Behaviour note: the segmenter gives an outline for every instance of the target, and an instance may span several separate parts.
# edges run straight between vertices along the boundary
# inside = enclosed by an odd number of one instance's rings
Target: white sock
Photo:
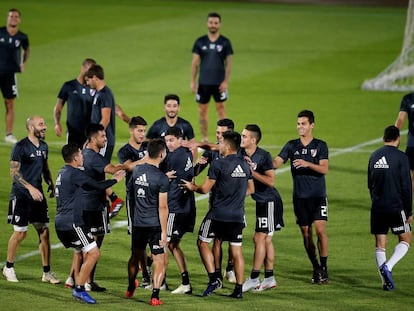
[[[393,253],[389,259],[386,263],[387,266],[390,272],[393,268],[395,264],[396,264],[405,256],[408,251],[409,247],[409,245],[407,242],[401,241],[401,242],[397,244],[395,248]]]
[[[379,273],[379,269],[386,261],[386,250],[381,248],[376,248],[375,253],[375,257],[378,269],[378,271],[380,278],[382,282],[383,285],[385,282],[380,272]]]

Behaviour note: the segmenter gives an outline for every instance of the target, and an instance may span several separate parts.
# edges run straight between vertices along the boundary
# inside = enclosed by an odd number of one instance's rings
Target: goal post
[[[366,90],[389,91],[414,91],[414,0],[410,0],[408,6],[407,17],[404,36],[404,40],[401,52],[397,59],[392,63],[376,77],[371,79],[365,80],[362,85],[362,89]]]

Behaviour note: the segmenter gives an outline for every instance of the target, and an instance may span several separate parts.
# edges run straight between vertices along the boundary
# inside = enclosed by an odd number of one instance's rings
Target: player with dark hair
[[[148,154],[148,158],[143,164],[137,165],[134,169],[128,184],[128,190],[130,194],[134,193],[135,207],[131,240],[131,257],[141,258],[145,256],[145,251],[147,244],[149,244],[153,260],[154,267],[153,278],[153,286],[150,304],[154,306],[163,304],[159,297],[160,287],[166,271],[164,250],[167,245],[168,192],[169,190],[169,182],[168,178],[159,168],[160,163],[165,159],[167,151],[165,141],[161,139],[149,140],[147,150]],[[127,299],[132,297],[138,285],[136,278],[138,271],[137,265],[129,259],[128,268],[128,287],[125,295]]]
[[[243,293],[252,289],[259,291],[274,288],[277,284],[274,275],[274,261],[275,253],[272,239],[274,232],[280,230],[284,226],[283,217],[283,203],[279,193],[274,186],[274,170],[271,154],[258,146],[262,136],[260,127],[255,124],[247,124],[243,130],[241,136],[241,147],[239,154],[245,158],[251,169],[255,187],[255,193],[252,194],[252,198],[256,201],[256,225],[253,239],[255,247],[254,255],[253,266],[249,279],[243,284]],[[264,265],[264,279],[260,283],[259,276],[262,265]]]
[[[230,40],[220,34],[221,16],[217,13],[209,13],[207,19],[208,34],[200,37],[195,41],[192,50],[193,55],[191,66],[191,81],[190,86],[193,93],[196,94],[196,100],[199,105],[199,119],[202,137],[202,141],[208,141],[208,105],[211,95],[215,99],[217,115],[219,120],[226,117],[226,113],[224,103],[228,97],[228,86],[232,65],[232,58],[233,50]],[[199,76],[197,84],[197,74]]]
[[[326,230],[326,225],[328,218],[328,206],[326,190],[325,176],[328,172],[329,168],[328,149],[326,142],[313,137],[313,129],[315,125],[315,120],[313,112],[308,110],[302,110],[297,117],[297,130],[300,138],[291,140],[283,147],[279,154],[273,161],[274,167],[277,169],[289,159],[293,181],[293,202],[296,221],[301,231],[305,249],[313,267],[313,271],[312,284],[326,284],[328,280],[327,257],[328,259],[328,238]],[[313,238],[312,225],[314,225],[317,237],[317,243],[319,254],[320,264],[316,255],[316,248]]]
[[[245,225],[244,220],[244,203],[246,195],[251,195],[254,191],[254,186],[251,174],[250,168],[246,161],[237,155],[241,140],[240,133],[227,131],[223,134],[223,138],[219,143],[219,148],[220,152],[224,157],[216,160],[211,163],[208,174],[203,184],[199,186],[188,181],[182,180],[183,186],[192,191],[199,193],[208,193],[214,187],[215,194],[214,199],[211,203],[211,208],[209,212],[209,219],[205,219],[200,227],[198,241],[199,251],[209,277],[209,283],[202,296],[208,296],[218,288],[220,288],[222,283],[215,271],[213,252],[209,247],[209,243],[215,238],[225,241],[229,241],[236,277],[236,282],[234,290],[230,297],[235,298],[242,298],[242,287],[244,275],[244,260],[242,252],[242,232]]]
[[[7,14],[7,25],[0,28],[0,88],[4,99],[6,115],[6,129],[5,142],[14,144],[18,141],[13,134],[14,116],[15,118],[14,105],[14,101],[18,94],[18,90],[16,77],[16,73],[23,73],[25,69],[25,65],[29,56],[29,40],[27,35],[19,30],[19,26],[21,21],[21,12],[15,8],[11,8]],[[23,51],[23,58],[22,55],[22,49]]]
[[[182,136],[181,128],[176,127],[170,127],[165,134],[165,140],[168,151],[166,159],[162,165],[164,171],[170,178],[170,189],[168,193],[168,206],[169,210],[167,232],[168,247],[174,258],[177,263],[182,278],[182,282],[180,286],[170,293],[175,294],[191,294],[192,292],[185,256],[180,246],[180,242],[186,232],[193,232],[196,218],[195,203],[194,193],[183,189],[180,185],[182,179],[192,181],[194,176],[193,159],[191,151],[187,148],[181,146]],[[165,260],[168,264],[168,253]]]
[[[76,253],[81,253],[84,260],[81,266],[76,267],[75,276],[76,283],[72,294],[75,299],[94,305],[97,301],[88,295],[85,290],[85,285],[93,268],[100,256],[100,251],[91,233],[89,228],[85,226],[82,215],[83,210],[82,205],[83,203],[80,195],[82,190],[95,190],[102,191],[120,181],[125,175],[125,171],[119,171],[114,174],[113,179],[99,182],[93,179],[87,175],[80,169],[83,165],[83,156],[77,144],[68,144],[63,146],[62,151],[62,156],[65,162],[65,166],[60,170],[57,176],[56,185],[57,210],[55,218],[55,226],[57,235],[59,239],[66,248],[72,247]]]
[[[90,67],[96,64],[95,59],[87,58],[82,62],[80,72],[76,79],[65,82],[60,89],[54,109],[55,133],[59,138],[62,134],[61,116],[64,105],[67,103],[67,117],[66,121],[67,139],[67,143],[75,143],[82,149],[86,141],[86,135],[85,131],[87,126],[91,121],[92,102],[95,91],[86,84],[85,76]]]
[[[10,197],[8,217],[8,223],[12,224],[14,230],[8,242],[7,257],[7,262],[3,269],[3,274],[8,281],[13,282],[18,282],[14,268],[14,262],[18,248],[27,235],[28,227],[32,223],[37,232],[39,240],[39,249],[42,261],[43,269],[42,282],[56,284],[61,283],[50,270],[50,249],[48,205],[42,189],[42,175],[44,180],[48,185],[47,191],[50,192],[50,197],[54,197],[54,186],[50,170],[48,164],[48,146],[44,140],[45,139],[46,125],[43,117],[37,116],[27,118],[26,125],[28,136],[15,144],[11,154],[10,163],[10,174],[13,179],[13,182]]]
[[[383,289],[388,291],[394,289],[395,285],[392,276],[392,268],[407,254],[412,238],[411,224],[413,219],[412,212],[412,191],[409,161],[406,155],[397,149],[400,143],[400,136],[399,129],[394,126],[388,126],[384,131],[383,141],[385,145],[378,149],[371,154],[368,167],[368,186],[371,198],[371,233],[375,235],[375,253],[376,263],[380,273]],[[395,247],[394,251],[387,261],[386,255],[387,235],[390,228],[393,234],[398,236],[399,243]]]

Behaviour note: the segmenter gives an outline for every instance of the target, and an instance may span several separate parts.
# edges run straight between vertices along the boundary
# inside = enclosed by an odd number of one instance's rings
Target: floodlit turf
[[[393,292],[383,292],[375,266],[373,237],[369,233],[369,198],[366,185],[366,170],[369,153],[381,145],[380,138],[385,127],[394,123],[403,93],[361,91],[360,86],[364,79],[374,77],[396,58],[402,45],[406,13],[403,8],[384,8],[284,5],[222,2],[164,1],[79,1],[16,1],[3,0],[0,4],[0,14],[5,24],[7,9],[17,6],[22,12],[21,30],[29,34],[31,45],[31,55],[24,74],[18,76],[20,96],[16,103],[15,135],[21,139],[25,134],[24,122],[29,115],[40,114],[46,118],[48,129],[47,138],[50,148],[49,160],[54,177],[63,163],[59,152],[65,139],[55,137],[53,129],[53,109],[58,91],[63,82],[77,76],[82,58],[93,57],[104,67],[107,83],[113,90],[116,100],[129,115],[142,115],[150,124],[163,115],[163,95],[171,92],[178,93],[182,99],[181,115],[192,123],[199,139],[197,108],[190,90],[191,47],[196,37],[206,33],[206,14],[212,10],[222,14],[222,33],[231,39],[235,51],[227,111],[240,132],[246,123],[257,123],[263,130],[262,145],[275,156],[287,140],[296,137],[296,113],[302,109],[312,109],[316,116],[315,136],[326,140],[330,149],[330,170],[327,179],[330,212],[328,226],[330,283],[326,286],[311,286],[312,270],[304,251],[299,231],[294,222],[291,200],[292,181],[287,166],[278,172],[275,182],[285,201],[285,228],[274,236],[276,255],[275,271],[278,288],[260,293],[246,293],[243,300],[235,301],[223,296],[231,293],[233,286],[225,282],[225,288],[206,298],[200,298],[208,280],[196,247],[196,234],[186,234],[182,244],[188,263],[193,295],[178,296],[162,291],[163,310],[338,310],[407,310],[412,303],[412,276],[414,255],[412,251],[393,269],[396,288]],[[19,283],[13,284],[0,279],[0,310],[44,310],[97,308],[73,302],[70,289],[41,283],[40,257],[29,255],[38,248],[35,233],[32,227],[18,252],[19,257],[15,265]],[[130,241],[121,222],[127,219],[124,208],[112,223],[117,226],[105,239],[96,277],[99,284],[108,288],[108,292],[91,295],[98,300],[99,310],[149,310],[150,292],[139,288],[132,299],[124,299]],[[10,184],[8,163],[11,147],[3,143],[4,126],[0,126],[0,220],[0,262],[5,263],[7,242],[12,229],[6,222]],[[248,197],[246,204],[248,226],[244,232],[245,278],[249,275],[252,264],[253,245],[251,240],[254,227],[254,202]],[[52,250],[52,270],[64,281],[70,268],[71,251],[58,248]],[[170,258],[167,281],[173,290],[181,281],[174,259]],[[128,140],[127,126],[117,119],[117,149]],[[207,203],[205,197],[198,197],[197,227],[206,211]],[[211,104],[209,138],[214,141],[215,108]],[[53,245],[58,243],[52,222],[51,240]],[[51,218],[55,213],[55,201],[49,200]],[[119,195],[124,195],[123,184],[115,187]],[[389,255],[395,244],[395,238],[390,237]]]

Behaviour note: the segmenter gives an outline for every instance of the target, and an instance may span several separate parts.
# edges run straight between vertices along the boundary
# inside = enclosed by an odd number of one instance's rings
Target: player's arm
[[[271,169],[264,172],[263,174],[252,170],[252,177],[263,184],[272,187],[274,186],[274,174],[275,176],[274,170]]]
[[[105,107],[101,109],[101,119],[100,124],[106,129],[110,122],[111,114],[111,108]]]
[[[216,181],[207,177],[203,183],[203,184],[199,186],[191,182],[181,179],[182,183],[181,185],[191,191],[203,194],[207,193],[211,190],[214,185]]]
[[[122,109],[120,105],[116,104],[115,105],[115,114],[124,121],[124,122],[129,123],[130,119],[130,118]]]
[[[109,163],[104,167],[104,171],[105,173],[114,174],[118,171],[125,170],[128,168],[125,164],[113,164]]]
[[[225,68],[225,74],[224,81],[220,84],[219,89],[220,92],[223,92],[227,90],[231,72],[232,70],[232,56],[231,54],[226,57]]]
[[[190,87],[193,93],[196,93],[197,91],[197,75],[200,62],[200,55],[195,53],[193,53],[192,61],[191,66],[191,78]]]
[[[166,246],[167,244],[167,231],[168,209],[168,192],[160,192],[159,195],[159,217],[161,228],[161,246]]]
[[[405,111],[400,111],[398,114],[397,118],[395,122],[395,126],[400,130],[401,130],[404,124],[406,116],[407,116],[407,112]]]
[[[248,196],[254,193],[255,191],[255,189],[253,179],[249,179],[248,181],[248,185],[246,193],[246,196]]]
[[[293,161],[293,166],[296,168],[308,168],[316,172],[324,175],[328,173],[329,165],[329,161],[328,159],[324,159],[320,160],[318,164],[314,163],[308,162],[302,159],[297,159]]]
[[[52,178],[51,172],[48,163],[48,161],[45,161],[43,171],[43,176],[44,180],[48,186],[47,192],[50,192],[49,198],[53,198],[55,193],[54,184]]]
[[[277,156],[277,157],[273,159],[273,165],[275,169],[277,169],[284,164],[285,160],[284,162],[284,159],[279,156]]]
[[[20,162],[16,161],[10,161],[10,175],[15,183],[20,185],[27,189],[32,197],[34,201],[41,201],[43,200],[43,196],[41,192],[24,179],[20,172],[20,168],[21,166]]]
[[[58,98],[54,108],[54,118],[55,128],[54,126],[55,134],[59,137],[61,137],[62,133],[61,118],[61,114],[63,109],[64,103],[62,99]]]
[[[20,65],[20,67],[21,73],[23,73],[25,69],[25,64],[29,57],[30,53],[30,49],[27,45],[26,49],[23,50],[23,59]]]

